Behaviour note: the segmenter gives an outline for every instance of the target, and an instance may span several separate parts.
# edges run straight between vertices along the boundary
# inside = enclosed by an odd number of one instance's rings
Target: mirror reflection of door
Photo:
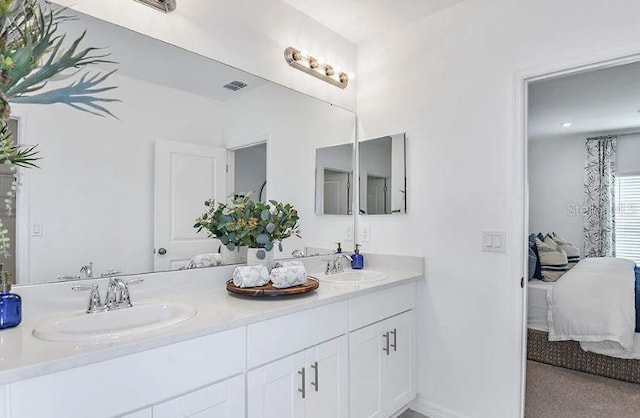
[[[343,215],[352,215],[354,202],[353,163],[354,147],[352,143],[338,145],[320,148],[316,149],[316,183],[315,198],[316,214]]]
[[[158,141],[156,145],[155,166],[155,191],[154,246],[155,250],[154,265],[155,271],[174,270],[184,267],[192,257],[217,252],[219,244],[204,234],[197,234],[192,222],[205,211],[204,200],[212,198],[219,202],[226,200],[226,150],[222,148],[168,141]]]
[[[352,173],[333,170],[324,168],[324,214],[331,214],[346,215],[351,214],[351,201]]]
[[[244,196],[250,193],[253,200],[267,202],[267,145],[265,141],[261,143],[236,149],[230,151],[231,155],[229,159],[229,169],[230,185],[229,190],[232,190],[235,197],[239,197]]]
[[[368,214],[387,214],[391,213],[390,206],[391,208],[391,196],[389,186],[391,179],[383,177],[368,175],[367,178],[367,204]]]

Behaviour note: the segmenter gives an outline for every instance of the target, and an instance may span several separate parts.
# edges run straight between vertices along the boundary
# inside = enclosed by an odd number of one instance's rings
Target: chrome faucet
[[[81,273],[85,273],[85,279],[88,279],[93,277],[93,262],[91,261],[89,261],[87,265],[83,265],[80,270]]]
[[[92,313],[115,310],[125,308],[132,307],[128,285],[142,282],[145,280],[141,278],[126,281],[118,278],[110,277],[106,294],[104,304],[101,303],[98,286],[97,284],[87,286],[81,285],[72,287],[73,290],[79,291],[90,290],[89,304],[86,313]]]
[[[327,261],[325,272],[328,275],[343,272],[344,268],[340,262],[342,258],[346,259],[350,262],[352,261],[352,257],[346,254],[342,253],[336,253],[323,261]]]

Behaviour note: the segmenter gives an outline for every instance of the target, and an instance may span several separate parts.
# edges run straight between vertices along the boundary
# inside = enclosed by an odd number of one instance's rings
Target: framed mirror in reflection
[[[358,143],[359,163],[359,214],[364,215],[405,214],[407,210],[406,169],[406,138],[404,133],[399,133],[378,138],[365,140]]]
[[[316,149],[316,194],[315,198],[317,214],[332,215],[353,215],[353,189],[353,153],[354,145],[352,143],[325,147]]]
[[[77,13],[79,19],[67,22],[60,32],[72,35],[87,30],[86,45],[108,45],[113,59],[121,64],[118,72],[112,76],[111,84],[119,86],[113,95],[122,101],[109,106],[118,119],[101,118],[58,105],[45,106],[13,105],[19,141],[24,144],[38,144],[41,154],[40,169],[21,171],[15,214],[15,275],[18,283],[54,282],[61,278],[99,277],[105,273],[133,274],[182,268],[199,255],[200,266],[207,265],[206,255],[217,254],[220,243],[193,229],[194,220],[204,212],[206,199],[222,200],[252,192],[255,199],[289,202],[299,211],[303,239],[291,237],[283,242],[283,251],[275,253],[275,258],[289,258],[296,249],[298,254],[324,248],[331,249],[337,237],[343,237],[346,223],[323,219],[315,214],[313,187],[315,150],[339,141],[355,140],[355,115],[351,112],[204,57],[114,25]],[[305,141],[300,140],[296,126],[304,127]]]

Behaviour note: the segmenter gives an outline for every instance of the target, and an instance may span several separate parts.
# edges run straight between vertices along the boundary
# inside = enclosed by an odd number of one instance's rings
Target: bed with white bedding
[[[546,282],[531,279],[528,284],[528,298],[529,358],[592,373],[640,383],[640,360],[629,359],[640,359],[640,333],[636,333],[636,307],[635,292],[636,288],[635,263],[625,259],[601,258],[583,260],[556,282]]]

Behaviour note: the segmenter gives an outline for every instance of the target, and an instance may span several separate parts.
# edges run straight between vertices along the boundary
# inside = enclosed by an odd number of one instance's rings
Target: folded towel
[[[232,276],[234,285],[242,288],[262,286],[269,282],[269,273],[267,269],[264,265],[254,265],[252,266],[240,266],[235,268]]]
[[[304,284],[307,279],[307,272],[302,263],[296,262],[290,262],[293,263],[299,263],[299,265],[293,265],[273,268],[270,275],[271,282],[274,288],[286,288]]]
[[[188,269],[218,266],[222,264],[222,259],[219,253],[209,253],[207,254],[203,254],[197,255],[190,259],[185,268]]]
[[[299,266],[304,268],[304,264],[300,261],[280,261],[276,262],[274,267],[276,268],[283,267],[290,267]]]

